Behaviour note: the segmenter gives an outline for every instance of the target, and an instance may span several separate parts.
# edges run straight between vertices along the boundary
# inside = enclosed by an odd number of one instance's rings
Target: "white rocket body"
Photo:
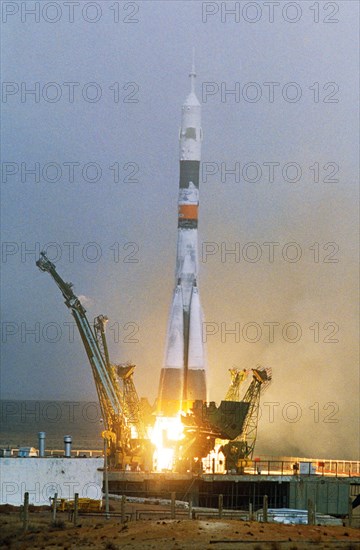
[[[176,267],[176,285],[169,320],[164,367],[161,372],[158,403],[158,409],[165,414],[175,414],[181,410],[186,411],[194,400],[206,400],[206,372],[204,344],[202,340],[202,326],[203,318],[197,285],[198,269],[198,233],[199,177],[201,154],[202,131],[201,126],[201,106],[196,96],[194,84],[196,74],[193,66],[190,76],[191,82],[191,90],[182,107],[182,116],[179,136],[180,146],[180,175],[178,209],[178,237]]]

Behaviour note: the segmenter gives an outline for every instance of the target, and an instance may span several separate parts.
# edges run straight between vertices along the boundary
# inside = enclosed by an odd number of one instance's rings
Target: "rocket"
[[[158,410],[166,416],[173,415],[181,411],[186,413],[196,399],[206,401],[206,372],[204,344],[202,340],[202,329],[203,317],[197,281],[198,277],[198,218],[199,196],[199,175],[201,155],[202,130],[201,125],[201,106],[195,92],[195,67],[193,62],[190,74],[191,90],[182,107],[181,126],[179,134],[179,148],[180,174],[178,204],[178,232],[176,266],[176,282],[168,326],[164,364],[161,371],[158,398]]]

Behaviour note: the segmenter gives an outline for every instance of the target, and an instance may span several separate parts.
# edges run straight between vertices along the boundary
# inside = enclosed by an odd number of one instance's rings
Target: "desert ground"
[[[147,505],[127,505],[127,514],[133,513],[135,518],[135,506],[143,519],[121,523],[118,502],[111,506],[111,516],[108,520],[103,515],[79,515],[76,527],[70,519],[67,512],[58,512],[54,523],[50,509],[30,507],[28,531],[24,532],[18,507],[0,506],[0,549],[65,549],[72,550],[93,548],[105,550],[130,549],[178,550],[182,549],[203,550],[245,549],[250,550],[288,550],[327,549],[360,550],[360,529],[343,526],[325,526],[287,525],[230,519],[188,519],[183,516],[169,520],[168,511],[156,510],[156,517],[147,518]]]

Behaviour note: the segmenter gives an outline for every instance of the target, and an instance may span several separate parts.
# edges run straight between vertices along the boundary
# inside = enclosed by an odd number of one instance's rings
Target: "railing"
[[[261,460],[257,459],[244,461],[238,470],[227,472],[227,474],[258,475],[273,476],[308,475],[343,477],[360,477],[360,461],[329,460],[328,461],[311,459],[279,460]],[[211,475],[212,472],[205,472]]]
[[[96,458],[103,457],[104,455],[103,451],[98,449],[96,450],[92,449],[86,449],[76,450],[72,449],[71,452],[71,457],[78,458],[76,457],[83,458]],[[59,450],[54,449],[56,450],[47,450],[46,452],[46,456],[50,456],[54,457],[59,456],[63,457],[64,455],[64,451],[63,449]]]
[[[104,456],[103,451],[99,449],[71,449],[71,458],[100,458]],[[64,449],[46,449],[45,453],[45,457],[59,457],[63,458],[65,455]],[[3,456],[8,457],[17,457],[19,452],[19,448],[12,448],[8,449],[4,449],[5,453]],[[30,454],[29,457],[38,456],[38,452],[36,449],[37,455]]]

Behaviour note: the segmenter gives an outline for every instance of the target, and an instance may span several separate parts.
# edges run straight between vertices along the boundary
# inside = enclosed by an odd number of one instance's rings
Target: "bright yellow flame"
[[[222,451],[220,450],[222,445],[226,444],[227,440],[216,439],[215,447],[210,451],[208,455],[202,459],[203,471],[206,473],[225,473],[225,457]]]
[[[175,451],[176,443],[184,437],[183,432],[183,425],[181,421],[180,414],[176,415],[178,416],[170,417],[157,416],[154,426],[151,433],[151,442],[155,445],[155,449],[153,457],[153,470],[160,472],[166,470],[172,470],[174,466],[175,456]]]

